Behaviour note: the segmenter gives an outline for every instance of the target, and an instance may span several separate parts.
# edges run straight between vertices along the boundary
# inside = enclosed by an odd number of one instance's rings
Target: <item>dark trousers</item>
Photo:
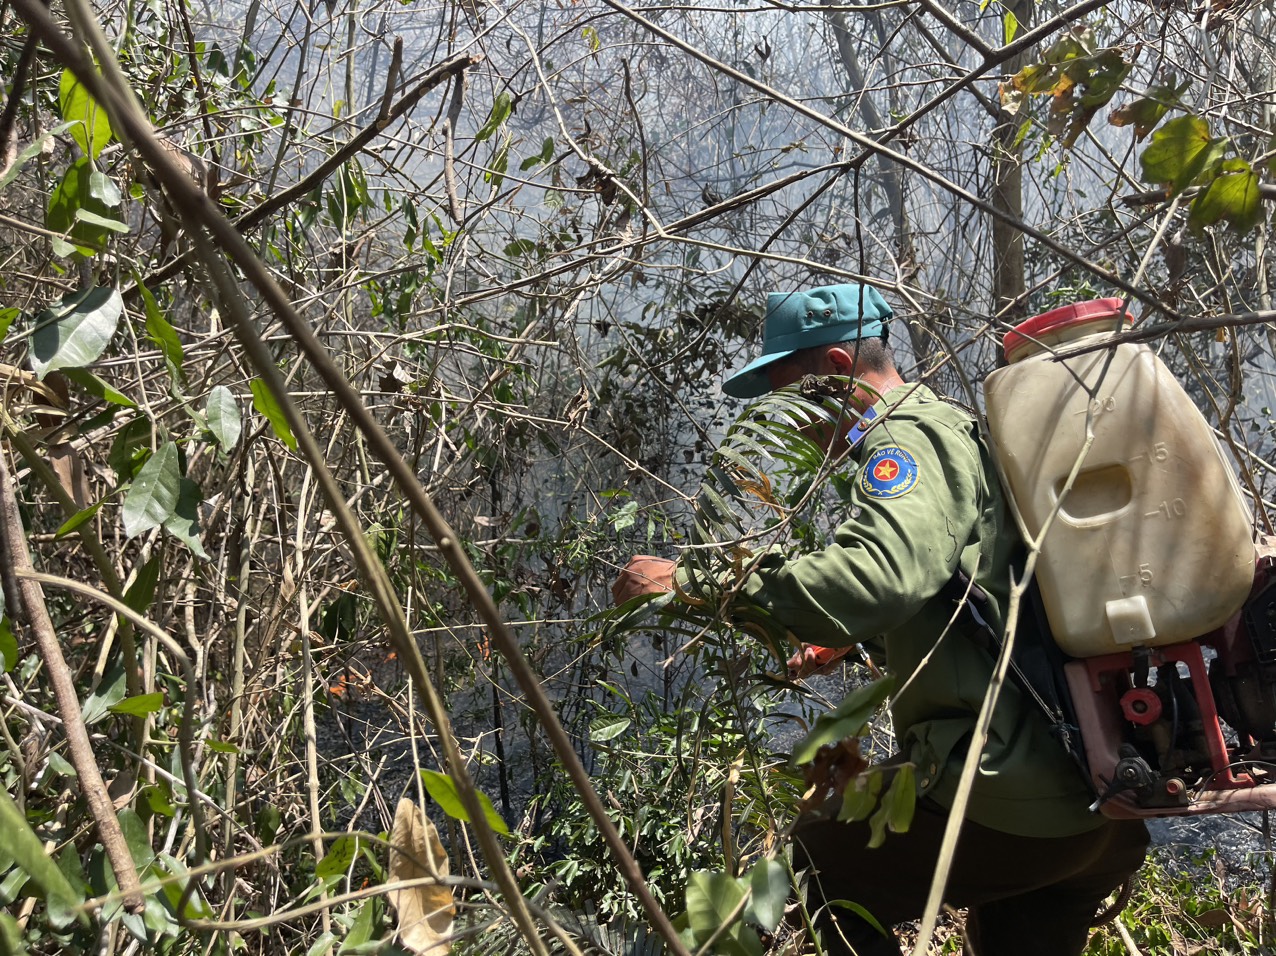
[[[1100,828],[1080,835],[1062,838],[1018,837],[965,821],[961,830],[944,900],[954,907],[967,908],[966,948],[976,956],[1079,956],[1087,941],[1089,928],[1103,901],[1141,866],[1149,839],[1142,821],[1106,821]],[[888,833],[881,848],[867,849],[870,832],[867,822],[843,824],[827,818],[829,809],[798,823],[794,833],[794,867],[810,866],[807,900],[829,956],[899,956],[899,946],[849,909],[827,902],[845,899],[866,909],[887,931],[894,924],[922,917],[948,813],[933,801],[921,800],[907,834]]]

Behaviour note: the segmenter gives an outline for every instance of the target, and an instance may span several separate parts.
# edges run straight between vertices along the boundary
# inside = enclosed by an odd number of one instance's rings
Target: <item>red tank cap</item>
[[[1006,333],[1003,340],[1004,353],[1008,362],[1014,362],[1016,352],[1034,344],[1033,340],[1055,331],[1116,317],[1122,313],[1123,300],[1119,298],[1106,298],[1085,301],[1057,308],[1025,320]],[[1131,320],[1127,312],[1123,324],[1130,324]]]

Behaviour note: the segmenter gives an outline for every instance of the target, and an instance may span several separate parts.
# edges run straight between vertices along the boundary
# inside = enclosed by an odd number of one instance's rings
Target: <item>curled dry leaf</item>
[[[388,891],[388,898],[397,915],[399,935],[402,945],[418,954],[446,952],[455,912],[452,887],[433,882]],[[389,875],[392,883],[430,879],[436,880],[449,874],[449,861],[434,825],[414,801],[402,798],[397,807],[390,840]]]

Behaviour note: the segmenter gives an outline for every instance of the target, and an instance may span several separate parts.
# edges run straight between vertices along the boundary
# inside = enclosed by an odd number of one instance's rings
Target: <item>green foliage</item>
[[[492,137],[511,115],[513,108],[513,101],[509,94],[502,91],[496,97],[487,119],[475,135],[475,142],[482,142]]]
[[[421,776],[428,793],[448,816],[463,822],[470,822],[470,817],[451,778],[445,774],[422,767]],[[488,797],[483,792],[476,792],[487,823],[497,833],[507,836],[511,835],[509,827],[497,812]]]
[[[1262,218],[1259,177],[1244,159],[1234,158],[1221,163],[1217,174],[1190,207],[1189,224],[1198,231],[1207,226],[1226,220],[1238,233],[1250,232]]]
[[[833,710],[820,715],[811,731],[793,750],[792,759],[794,764],[802,764],[810,762],[821,747],[852,737],[862,736],[869,722],[889,695],[896,681],[892,675],[856,688]]]
[[[180,493],[181,471],[178,447],[174,442],[166,442],[144,464],[134,480],[124,502],[122,512],[125,534],[129,537],[134,537],[161,526],[175,514]]]
[[[761,956],[763,950],[757,934],[741,922],[748,884],[727,874],[697,871],[691,874],[687,884],[686,897],[686,920],[690,933],[692,945],[696,947],[712,945],[712,951],[738,956]]]
[[[66,296],[55,305],[39,313],[34,319],[31,338],[31,365],[39,379],[57,369],[84,367],[96,361],[106,349],[114,335],[123,309],[123,303],[118,291],[112,287],[93,287],[83,291]]]
[[[132,697],[128,697],[109,707],[110,713],[132,716],[144,716],[158,711],[164,706],[164,696],[161,691]]]
[[[59,82],[59,109],[62,119],[70,124],[70,131],[81,151],[91,160],[96,159],[103,149],[112,140],[114,135],[106,113],[74,74],[68,68],[62,72]]]
[[[1136,140],[1141,142],[1157,125],[1170,109],[1178,105],[1190,85],[1190,80],[1176,85],[1172,73],[1163,82],[1150,87],[1144,95],[1113,111],[1109,118],[1110,124],[1120,127],[1133,125]]]
[[[136,408],[138,404],[96,374],[83,368],[65,368],[64,373],[68,379],[82,387],[88,393],[111,404],[126,408]]]
[[[0,614],[0,673],[7,673],[13,670],[18,660],[18,649],[17,642],[7,615]],[[0,606],[4,602],[0,598]]]
[[[185,382],[184,363],[184,348],[176,331],[162,313],[154,296],[141,279],[137,276],[137,289],[143,301],[146,317],[146,335],[160,348],[168,367],[170,376],[177,382]]]
[[[1238,157],[1226,158],[1230,144],[1227,139],[1213,137],[1207,120],[1189,114],[1168,122],[1153,134],[1152,141],[1140,156],[1144,180],[1163,185],[1171,197],[1192,186],[1198,187],[1199,193],[1189,206],[1189,223],[1198,234],[1204,227],[1225,221],[1241,234],[1252,230],[1262,218],[1259,177],[1248,162]]]
[[[230,390],[224,386],[216,386],[210,391],[206,405],[205,412],[208,428],[224,451],[230,452],[238,442],[242,430],[241,418],[238,404]]]
[[[276,436],[291,450],[297,450],[297,441],[292,432],[282,408],[266,383],[261,378],[254,378],[250,383],[254,409],[266,418]]]
[[[1169,121],[1153,135],[1152,141],[1140,156],[1143,181],[1165,185],[1173,194],[1184,190],[1213,165],[1221,160],[1225,143],[1211,136],[1208,122],[1200,117],[1188,115]]]
[[[18,152],[11,165],[0,174],[0,191],[17,179],[26,163],[42,153],[51,140],[69,129],[73,124],[68,122],[64,122],[42,133]]]
[[[44,849],[43,844],[33,831],[24,814],[7,792],[0,790],[0,822],[5,833],[5,853],[40,889],[48,906],[50,922],[57,928],[65,927],[74,920],[87,924],[87,918],[78,908],[84,901],[83,895],[75,891]]]
[[[175,443],[170,441],[163,444],[146,462],[137,473],[125,497],[122,509],[125,534],[131,538],[160,527],[188,546],[196,555],[207,558],[200,536],[199,509],[203,496],[198,484],[183,475],[180,451]]]
[[[1268,892],[1262,872],[1247,880],[1228,879],[1223,861],[1211,848],[1186,858],[1169,848],[1153,848],[1136,881],[1132,899],[1118,918],[1133,944],[1143,953],[1261,954],[1269,950],[1270,926]],[[1086,956],[1125,956],[1131,950],[1112,923],[1098,929],[1086,947]],[[1270,860],[1263,860],[1263,870],[1270,868]]]
[[[89,256],[104,249],[112,234],[127,233],[129,226],[115,218],[110,210],[120,204],[120,192],[109,179],[95,170],[87,157],[83,157],[67,167],[59,184],[50,195],[45,218],[45,228],[68,237],[69,241],[53,238],[54,253],[60,256],[78,255]]]
[[[1046,127],[1050,135],[1058,137],[1064,147],[1072,147],[1097,113],[1109,103],[1132,68],[1132,61],[1127,61],[1119,48],[1099,47],[1092,30],[1086,27],[1076,27],[1056,41],[1044,52],[1041,62],[1026,66],[1011,79],[1010,88],[1002,91],[1003,107],[1013,113],[1018,111],[1025,96],[1050,95],[1050,106]]]
[[[751,898],[745,912],[746,917],[767,932],[775,931],[783,918],[785,906],[792,892],[786,868],[777,859],[763,858],[756,863],[747,878]]]
[[[900,71],[871,72],[855,99],[910,130],[894,142],[918,162],[895,230],[874,172],[807,189],[818,169],[846,169],[843,137],[759,92],[723,106],[717,76],[659,39],[570,3],[499,16],[482,4],[336,5],[309,19],[295,43],[284,9],[267,1],[226,39],[220,11],[157,0],[101,10],[128,82],[172,154],[243,233],[424,482],[514,629],[656,895],[670,911],[694,907],[702,941],[740,909],[713,950],[757,952],[759,931],[783,935],[785,828],[804,789],[771,734],[812,714],[777,671],[792,642],[781,621],[727,599],[769,547],[814,548],[844,508],[852,471],[829,460],[811,433],[846,417],[838,402],[793,390],[766,398],[734,425],[713,385],[756,339],[764,290],[862,272],[922,290],[914,356],[944,393],[957,394],[956,367],[977,380],[990,358],[988,268],[983,221],[930,177],[988,183],[992,155],[968,121],[995,83],[978,78],[946,106],[912,118],[905,70],[933,78],[932,50],[902,13],[886,36]],[[147,898],[142,913],[126,913],[70,763],[41,660],[0,616],[0,664],[20,700],[4,717],[17,748],[0,747],[0,773],[30,836],[57,845],[50,857],[76,902],[103,897],[84,927],[0,846],[0,950],[154,952],[162,956],[398,952],[382,896],[334,902],[333,893],[376,894],[381,878],[369,834],[340,836],[317,862],[311,834],[328,826],[379,829],[382,799],[410,765],[400,741],[423,744],[418,702],[308,470],[274,441],[247,441],[245,415],[296,450],[278,399],[267,390],[244,354],[190,245],[185,210],[43,45],[34,47],[0,173],[8,243],[0,323],[5,411],[40,456],[67,466],[56,477],[73,506],[6,442],[34,562],[108,590],[110,575],[92,563],[100,545],[129,605],[180,641],[197,673],[193,688],[172,652],[95,602],[46,593]],[[1097,264],[1175,308],[1260,309],[1258,247],[1212,226],[1253,227],[1275,162],[1242,19],[1211,15],[1206,33],[1227,44],[1227,69],[1174,54],[1176,12],[1146,29],[1113,6],[1096,23],[1130,46],[1106,46],[1085,30],[1044,39],[1045,59],[1006,85],[1006,104],[1051,103],[1023,142],[1075,142],[1074,158],[1021,164],[1033,216],[1078,255],[1072,259],[1026,242],[1033,304],[1113,294]],[[445,562],[329,392],[246,283],[243,287],[277,362],[388,573],[486,792],[509,791],[507,848],[523,886],[592,952],[649,952],[646,920]],[[681,10],[696,43],[788,95],[853,125],[832,44],[812,46],[804,71],[771,57],[772,11]],[[1118,214],[1120,193],[1140,176],[1139,149],[1107,151],[1081,134],[1117,85],[1162,78],[1112,116],[1142,140],[1189,104],[1206,138],[1150,152],[1185,196],[1179,223]],[[376,115],[383,75],[363,76],[369,53],[401,34],[407,56],[389,101],[412,90],[436,51],[483,48],[464,93],[447,187],[438,124],[450,104],[442,83],[387,126]],[[1227,892],[1197,913],[1189,884],[1166,879],[1159,905],[1135,931],[1146,952],[1170,951],[1176,921],[1196,920],[1217,950],[1250,949],[1213,924],[1221,910],[1252,929],[1256,909]],[[629,552],[685,547],[683,591],[600,616],[608,582]],[[909,822],[912,770],[856,779],[844,807],[886,838]],[[504,952],[510,930],[488,896],[474,891],[462,906],[457,954]],[[267,216],[261,210],[363,129],[374,135],[320,183]],[[954,14],[1011,42],[1028,27],[1005,9],[985,24],[973,8]],[[17,18],[0,73],[15,91],[27,27]],[[1264,331],[1237,338],[1240,382],[1260,380],[1247,365],[1266,348]],[[215,858],[203,873],[190,837],[198,798]],[[859,715],[839,709],[815,733],[858,732]],[[490,881],[490,867],[458,852],[460,876]],[[437,802],[458,809],[451,780],[426,777]],[[440,197],[455,185],[466,226],[450,222]],[[956,33],[940,38],[960,62],[980,61]],[[177,740],[194,738],[193,795]],[[214,917],[239,928],[209,933],[181,922]],[[908,270],[895,278],[874,250],[892,249]],[[601,167],[613,168],[642,205],[625,201]],[[938,331],[955,337],[956,352],[924,344]],[[534,27],[536,63],[515,27]],[[1180,275],[1168,263],[1175,245],[1189,265]],[[693,506],[681,497],[710,468]],[[796,193],[813,201],[790,223]],[[926,230],[906,221],[926,206]]]

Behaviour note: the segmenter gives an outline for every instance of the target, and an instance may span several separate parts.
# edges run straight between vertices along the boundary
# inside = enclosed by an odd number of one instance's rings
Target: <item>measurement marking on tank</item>
[[[1154,578],[1154,573],[1148,563],[1140,564],[1137,573],[1121,576],[1118,580],[1123,594],[1127,594],[1139,587],[1150,587]]]
[[[1185,501],[1181,498],[1176,498],[1168,501],[1163,499],[1155,510],[1143,513],[1145,517],[1161,516],[1169,520],[1185,517],[1188,509]]]

